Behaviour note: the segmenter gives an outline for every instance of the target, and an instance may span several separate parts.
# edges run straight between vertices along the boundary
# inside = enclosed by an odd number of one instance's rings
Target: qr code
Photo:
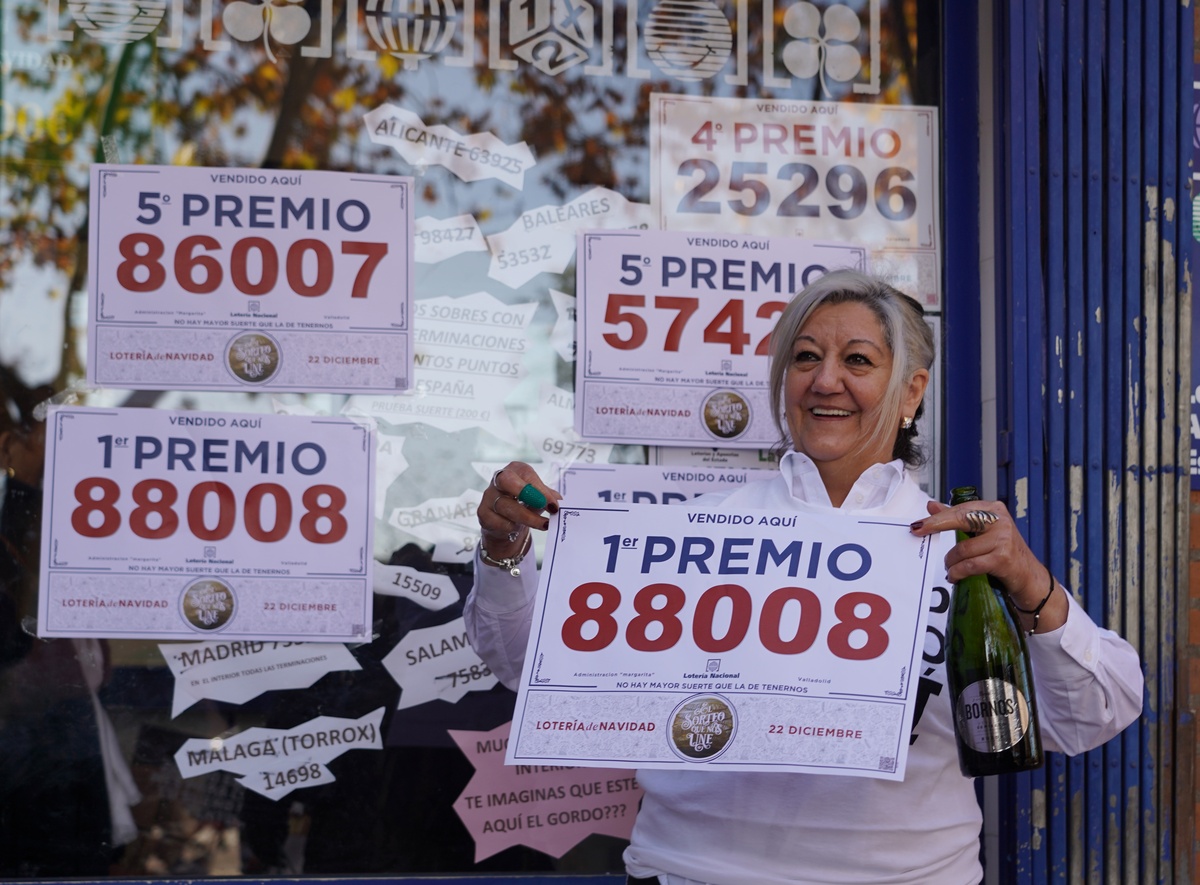
[[[885,771],[890,771],[894,772],[896,769],[896,757],[892,756],[881,756],[879,762],[878,770]]]

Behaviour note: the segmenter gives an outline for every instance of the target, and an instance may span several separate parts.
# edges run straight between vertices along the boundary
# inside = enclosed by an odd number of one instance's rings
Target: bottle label
[[[1000,752],[1017,744],[1028,729],[1030,720],[1029,707],[1025,697],[1015,685],[1003,679],[989,678],[974,683],[966,687],[959,696],[956,712],[959,738],[974,751],[989,753]]]

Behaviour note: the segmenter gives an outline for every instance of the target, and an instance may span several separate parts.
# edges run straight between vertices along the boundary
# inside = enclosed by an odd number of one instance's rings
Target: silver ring
[[[494,472],[491,483],[494,488],[499,491],[503,494],[503,492],[500,488],[498,484],[498,477],[501,472],[503,472],[503,468],[502,468]]]
[[[516,527],[513,531],[506,533],[486,528],[481,526],[481,533],[486,536],[496,538],[505,537],[509,543],[516,541],[520,534],[520,529]]]
[[[499,516],[503,519],[504,517],[496,511],[496,507],[499,502],[504,496],[499,494],[493,501],[491,508],[492,512]]]
[[[990,511],[972,510],[962,514],[967,526],[968,531],[977,534],[983,532],[990,525],[998,521],[999,517]]]

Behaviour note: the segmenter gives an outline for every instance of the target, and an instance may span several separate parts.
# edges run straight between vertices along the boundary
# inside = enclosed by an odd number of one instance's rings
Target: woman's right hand
[[[518,556],[525,547],[528,530],[534,528],[545,531],[550,523],[544,512],[557,513],[561,495],[546,485],[531,466],[523,462],[512,462],[495,473],[488,488],[484,493],[477,511],[485,551],[493,560]]]

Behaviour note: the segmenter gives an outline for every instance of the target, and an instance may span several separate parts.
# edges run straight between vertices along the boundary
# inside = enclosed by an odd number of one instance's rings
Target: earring
[[[902,419],[901,424],[901,429],[908,430],[912,428],[913,424],[913,419],[907,416]]]

